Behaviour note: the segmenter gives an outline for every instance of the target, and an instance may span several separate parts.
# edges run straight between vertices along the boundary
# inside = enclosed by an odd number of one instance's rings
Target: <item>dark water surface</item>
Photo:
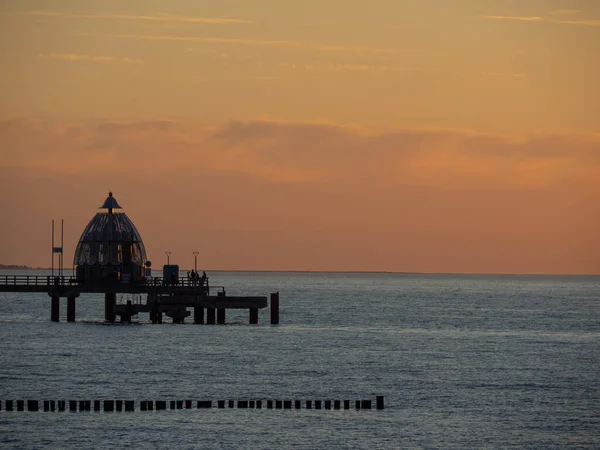
[[[600,277],[273,273],[209,273],[212,284],[225,285],[230,295],[265,295],[278,289],[281,293],[281,326],[268,325],[268,309],[260,312],[259,326],[248,325],[248,311],[227,312],[228,326],[150,325],[145,313],[135,325],[103,325],[103,296],[87,294],[77,300],[77,324],[65,323],[66,301],[61,299],[61,323],[50,323],[50,299],[44,294],[0,293],[0,399],[218,399],[354,399],[386,395],[385,411],[248,410],[224,409],[121,413],[68,413],[0,412],[0,445],[4,448],[105,448],[109,447],[262,449],[309,448],[353,449],[428,448],[600,448]]]

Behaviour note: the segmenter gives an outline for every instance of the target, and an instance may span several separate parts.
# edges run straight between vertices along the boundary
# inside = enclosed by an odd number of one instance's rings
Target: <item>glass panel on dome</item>
[[[105,260],[104,245],[102,244],[98,244],[98,262],[101,264],[105,264]]]

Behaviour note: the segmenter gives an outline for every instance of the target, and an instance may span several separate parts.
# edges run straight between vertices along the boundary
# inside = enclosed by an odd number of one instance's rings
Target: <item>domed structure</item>
[[[126,282],[135,281],[143,278],[143,270],[146,259],[146,251],[140,235],[134,224],[125,213],[115,213],[113,209],[121,209],[111,191],[108,197],[100,208],[109,210],[95,215],[84,230],[79,241],[75,252],[74,261],[76,268],[76,275],[79,282],[102,282],[115,281]]]

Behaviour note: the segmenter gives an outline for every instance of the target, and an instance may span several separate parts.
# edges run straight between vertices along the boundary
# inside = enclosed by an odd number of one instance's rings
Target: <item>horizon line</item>
[[[242,273],[295,273],[348,274],[385,274],[408,275],[499,275],[526,276],[600,276],[600,273],[554,273],[532,272],[522,273],[500,272],[434,272],[412,271],[397,271],[375,270],[286,270],[264,269],[201,269],[207,272]],[[0,266],[5,266],[5,268],[0,268],[0,270],[52,270],[52,267],[33,267],[24,265],[12,264],[0,264]],[[181,272],[191,271],[193,268],[180,268]],[[63,267],[63,272],[70,270]],[[152,268],[153,271],[159,271],[162,269],[156,269]],[[12,268],[7,266],[14,266]]]

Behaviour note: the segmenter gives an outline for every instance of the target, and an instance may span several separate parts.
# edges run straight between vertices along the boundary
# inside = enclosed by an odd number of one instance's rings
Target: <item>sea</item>
[[[132,324],[104,324],[103,296],[84,293],[77,301],[77,322],[66,323],[66,301],[61,299],[61,323],[50,322],[50,298],[45,294],[0,293],[0,399],[43,399],[222,400],[348,400],[385,398],[384,410],[268,409],[180,409],[161,411],[137,412],[14,412],[0,411],[0,447],[20,449],[62,448],[227,449],[272,449],[537,448],[541,449],[600,448],[600,276],[485,275],[350,273],[208,272],[211,284],[225,286],[229,295],[267,295],[280,292],[280,325],[270,325],[268,308],[259,312],[259,325],[248,325],[248,310],[228,311],[225,325],[164,324],[151,325],[147,313],[136,318]],[[30,270],[29,275],[43,275],[48,272]]]

